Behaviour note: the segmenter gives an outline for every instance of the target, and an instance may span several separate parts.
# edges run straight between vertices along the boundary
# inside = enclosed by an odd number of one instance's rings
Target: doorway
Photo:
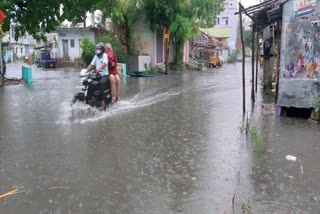
[[[63,59],[64,59],[68,60],[69,58],[68,44],[68,40],[62,40],[63,52]]]

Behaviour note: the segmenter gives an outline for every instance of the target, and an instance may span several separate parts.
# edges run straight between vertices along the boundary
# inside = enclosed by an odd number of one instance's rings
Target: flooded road
[[[74,70],[51,69],[45,70],[33,68],[34,82],[32,86],[20,85],[0,88],[0,195],[17,188],[19,193],[0,199],[0,213],[48,214],[129,213],[135,214],[148,213],[156,214],[195,213],[232,213],[233,199],[236,213],[243,213],[249,210],[253,213],[320,213],[320,139],[320,126],[314,125],[303,119],[275,117],[275,106],[260,94],[254,108],[250,108],[250,103],[248,99],[248,119],[242,118],[241,77],[241,64],[234,64],[203,72],[192,72],[176,73],[166,77],[148,78],[122,78],[122,100],[105,112],[88,111],[82,106],[69,107],[72,97],[77,91],[78,73]],[[8,75],[19,75],[18,68],[10,70],[8,65]],[[287,154],[297,156],[297,161],[286,161]],[[250,84],[249,71],[248,73],[247,90]],[[72,117],[75,111],[78,117]]]

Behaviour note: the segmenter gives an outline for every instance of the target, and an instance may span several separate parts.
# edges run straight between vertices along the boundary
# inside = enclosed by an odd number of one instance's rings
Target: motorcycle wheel
[[[73,105],[78,102],[84,102],[84,97],[85,97],[84,93],[80,93],[76,94],[72,100],[71,105]]]

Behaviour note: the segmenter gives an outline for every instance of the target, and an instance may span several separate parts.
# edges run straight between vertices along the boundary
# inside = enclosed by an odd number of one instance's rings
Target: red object
[[[108,65],[109,74],[114,75],[115,75],[119,74],[117,68],[117,57],[114,51],[113,50],[109,50],[107,53],[109,62]],[[114,66],[112,66],[112,61],[114,64]]]
[[[6,17],[5,13],[0,9],[0,23],[4,22],[3,21]]]

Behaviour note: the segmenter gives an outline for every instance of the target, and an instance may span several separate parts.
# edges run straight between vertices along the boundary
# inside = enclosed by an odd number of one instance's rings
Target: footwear
[[[122,100],[118,97],[117,96],[115,101],[117,102]]]

